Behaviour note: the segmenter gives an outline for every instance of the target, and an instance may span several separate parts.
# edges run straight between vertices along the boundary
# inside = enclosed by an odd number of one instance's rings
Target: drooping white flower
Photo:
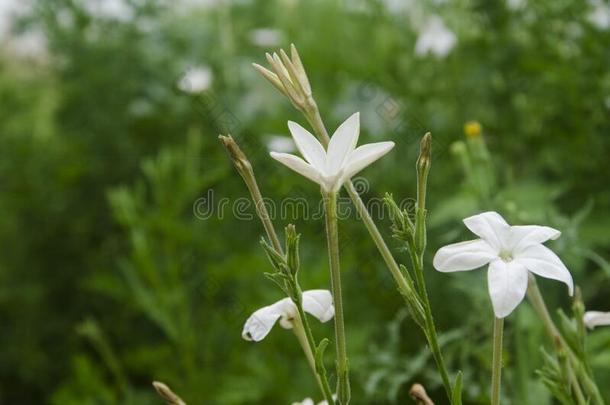
[[[496,317],[503,318],[509,315],[524,298],[528,283],[528,271],[543,277],[564,282],[569,287],[569,294],[573,295],[573,282],[571,274],[556,254],[542,244],[547,241],[557,239],[562,232],[549,227],[532,225],[522,226],[510,226],[497,212],[486,212],[464,219],[465,226],[481,239],[452,244],[441,248],[434,257],[433,264],[438,271],[448,272],[472,270],[488,264],[488,288]]]
[[[457,43],[457,38],[453,31],[450,30],[439,16],[435,15],[430,17],[426,25],[417,38],[415,49],[416,54],[420,56],[425,56],[430,53],[437,57],[442,58],[448,55]]]
[[[242,336],[245,340],[258,342],[264,339],[279,319],[280,326],[286,329],[291,329],[293,326],[293,320],[297,315],[297,308],[290,298],[285,298],[271,305],[261,308],[253,313],[247,320],[242,331]],[[334,314],[334,307],[331,293],[327,290],[309,290],[302,293],[303,301],[303,310],[312,315],[322,322],[326,322],[333,318]]]
[[[292,154],[271,152],[272,157],[307,178],[319,184],[326,192],[336,192],[351,177],[390,151],[395,144],[390,141],[367,144],[356,148],[360,130],[359,113],[355,113],[339,126],[331,138],[326,151],[319,141],[311,133],[297,123],[289,121],[288,126],[298,148],[305,160]]]
[[[591,311],[587,311],[583,317],[583,322],[588,328],[592,329],[598,326],[610,325],[610,312]]]

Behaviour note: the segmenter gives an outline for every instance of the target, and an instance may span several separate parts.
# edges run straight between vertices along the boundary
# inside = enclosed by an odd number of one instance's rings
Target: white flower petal
[[[334,317],[334,307],[331,293],[327,290],[309,290],[304,292],[303,293],[303,310],[316,318],[323,323],[328,321]]]
[[[504,248],[506,238],[507,238],[510,227],[498,212],[489,211],[469,217],[463,220],[464,224],[476,235],[485,240],[495,249],[500,250]]]
[[[242,338],[246,340],[258,342],[265,338],[282,314],[280,308],[278,308],[277,303],[264,307],[256,311],[247,319],[242,332]]]
[[[297,317],[298,312],[297,308],[292,299],[288,298],[284,298],[276,303],[277,304],[273,304],[278,308],[281,315],[279,323],[282,328],[287,329],[293,329],[293,321],[295,317]]]
[[[300,152],[307,161],[318,170],[321,171],[325,170],[326,166],[326,153],[323,147],[314,135],[298,124],[289,120],[288,126],[294,140]]]
[[[354,150],[358,140],[360,127],[359,114],[357,111],[340,125],[331,137],[327,150],[327,173],[331,175],[336,173],[340,170],[350,153]]]
[[[533,245],[540,244],[550,240],[554,240],[560,237],[561,233],[560,231],[550,227],[544,226],[529,225],[525,226],[511,226],[510,229],[509,243],[510,249],[514,252],[520,252]]]
[[[488,273],[488,288],[492,303],[495,316],[499,318],[503,318],[509,315],[518,305],[523,299],[527,290],[528,278],[528,274],[526,269],[522,264],[515,260],[508,262],[498,259],[490,263]]]
[[[481,239],[468,241],[453,244],[445,246],[438,250],[433,259],[433,265],[436,270],[443,272],[449,272],[471,270],[482,266],[488,263],[498,257],[496,252],[491,247],[488,243]]]
[[[598,326],[610,325],[610,312],[591,311],[587,311],[583,317],[583,321],[586,326],[591,329]]]
[[[569,295],[573,296],[573,280],[569,271],[557,255],[545,246],[538,244],[527,248],[513,258],[520,262],[531,272],[542,277],[560,281],[565,283],[569,289]]]
[[[390,151],[395,146],[394,142],[388,141],[384,142],[380,142],[363,145],[355,149],[348,157],[342,178],[343,182],[350,178],[363,169]]]
[[[298,173],[315,182],[319,184],[321,183],[320,176],[319,172],[312,166],[299,157],[291,154],[284,153],[270,152],[271,157],[282,163],[291,169]]]

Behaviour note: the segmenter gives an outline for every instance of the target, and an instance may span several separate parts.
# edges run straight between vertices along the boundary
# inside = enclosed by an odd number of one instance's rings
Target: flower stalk
[[[276,250],[281,253],[282,248],[276,233],[256,180],[252,166],[250,162],[239,146],[234,140],[231,135],[219,135],[219,140],[228,152],[233,164],[240,175],[243,179],[249,191],[259,217],[265,229],[267,235],[271,243]]]
[[[500,400],[501,376],[502,360],[503,330],[504,318],[500,318],[494,317],[493,336],[492,374],[491,395],[491,405],[500,405]]]
[[[324,201],[326,230],[331,278],[331,286],[335,308],[335,334],[337,358],[336,362],[337,370],[337,392],[338,402],[343,405],[347,405],[350,400],[350,395],[349,375],[346,342],[344,321],[339,254],[338,223],[337,225],[337,192],[329,192],[322,195]]]
[[[320,367],[315,356],[316,350],[314,337],[309,326],[308,321],[302,306],[303,303],[297,304],[298,314],[293,321],[293,330],[302,348],[320,389],[328,405],[334,405],[334,398],[327,379],[325,375],[321,372]]]

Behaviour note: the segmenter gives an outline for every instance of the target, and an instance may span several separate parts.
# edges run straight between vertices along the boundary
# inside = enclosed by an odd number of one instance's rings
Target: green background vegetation
[[[258,221],[237,219],[228,212],[202,221],[193,214],[194,203],[213,189],[214,202],[248,196],[216,136],[230,131],[252,159],[264,195],[269,198],[302,197],[317,205],[318,189],[267,157],[268,134],[287,134],[286,120],[304,121],[286,100],[251,68],[250,62],[264,63],[265,48],[251,43],[251,30],[271,26],[280,33],[278,46],[298,45],[327,126],[332,129],[354,111],[361,111],[363,143],[387,138],[398,144],[392,153],[364,172],[371,185],[363,196],[366,201],[391,191],[397,200],[413,197],[418,139],[427,131],[433,132],[435,153],[429,184],[429,255],[444,244],[469,237],[459,219],[485,209],[497,210],[513,222],[549,224],[564,232],[553,246],[571,270],[589,309],[610,310],[610,165],[610,51],[610,31],[597,28],[586,19],[592,8],[587,2],[543,0],[510,7],[504,3],[469,0],[453,2],[411,2],[395,11],[378,1],[244,0],[184,11],[176,3],[151,0],[128,1],[134,18],[123,20],[90,14],[79,0],[39,0],[15,29],[41,31],[47,39],[47,55],[32,59],[16,57],[5,49],[0,55],[0,404],[160,404],[150,384],[154,378],[166,382],[190,404],[284,404],[320,395],[291,332],[278,328],[257,345],[240,339],[242,324],[253,310],[282,298],[278,290],[262,276],[270,268],[258,243],[263,230]],[[353,218],[340,222],[346,317],[355,404],[410,403],[407,392],[411,382],[422,382],[439,404],[444,402],[440,381],[420,333],[406,315],[392,280],[362,224]],[[451,276],[428,270],[429,291],[450,368],[464,370],[465,403],[482,404],[489,400],[492,314],[483,270]],[[537,405],[553,403],[534,371],[542,365],[541,346],[552,349],[529,305],[525,303],[506,321],[504,404]],[[278,229],[293,221],[301,234],[303,288],[327,288],[329,281],[322,220],[299,218],[276,221]],[[444,58],[414,54],[415,41],[428,15],[439,14],[458,37],[457,46]],[[463,124],[472,119],[482,123],[491,162],[473,162],[470,173],[462,165]],[[610,328],[600,328],[589,335],[590,355],[606,399],[610,393]],[[203,94],[186,94],[175,85],[188,67],[207,64],[213,72],[212,87]],[[570,307],[564,285],[541,279],[540,285],[551,307]],[[316,336],[331,336],[331,326],[312,322]],[[379,224],[389,241],[388,219]]]

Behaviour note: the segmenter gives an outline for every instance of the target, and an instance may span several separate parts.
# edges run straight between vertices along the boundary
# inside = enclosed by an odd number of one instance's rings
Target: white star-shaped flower
[[[583,317],[583,321],[586,326],[590,329],[592,329],[598,326],[610,325],[610,312],[591,311],[587,311]]]
[[[439,272],[448,272],[472,270],[488,264],[488,288],[496,317],[503,318],[509,315],[524,298],[528,283],[528,271],[543,277],[564,282],[569,287],[569,294],[573,295],[573,282],[571,274],[556,254],[542,244],[547,241],[557,239],[562,232],[549,227],[532,225],[524,226],[510,226],[497,212],[486,212],[463,220],[468,229],[481,238],[480,239],[453,244],[440,248],[434,257],[433,264]]]
[[[359,113],[355,113],[339,126],[331,138],[326,151],[320,142],[312,134],[297,123],[289,121],[288,126],[294,140],[300,152],[305,160],[292,154],[271,152],[272,157],[298,173],[319,184],[327,192],[337,192],[347,180],[384,155],[392,149],[394,145],[392,141],[373,143],[356,147],[359,135]]]
[[[290,298],[285,298],[271,305],[261,308],[253,313],[247,320],[242,331],[242,336],[245,340],[258,342],[264,339],[279,319],[281,326],[286,329],[291,329],[293,326],[293,320],[297,315],[297,308]],[[334,314],[334,307],[331,293],[327,290],[309,290],[302,293],[303,305],[303,310],[312,315],[322,322],[326,322],[333,318]]]

